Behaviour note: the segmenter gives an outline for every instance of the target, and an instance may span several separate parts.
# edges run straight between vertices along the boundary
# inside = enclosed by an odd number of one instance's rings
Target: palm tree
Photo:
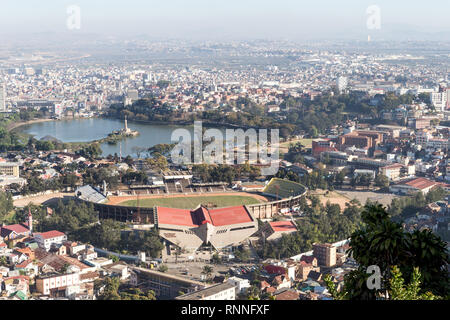
[[[205,265],[202,270],[201,274],[205,275],[208,279],[211,278],[213,272],[213,268],[210,266]]]

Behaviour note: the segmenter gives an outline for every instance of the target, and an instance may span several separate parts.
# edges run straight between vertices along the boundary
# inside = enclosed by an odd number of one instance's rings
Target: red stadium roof
[[[193,227],[198,226],[194,222],[194,220],[190,210],[159,207],[157,207],[157,211],[158,221],[159,224],[169,224],[187,226],[191,226]]]
[[[184,209],[180,209],[157,207],[158,224],[176,225],[196,227],[204,224],[209,223],[215,226],[220,226],[238,224],[252,222],[253,219],[244,206],[235,206],[237,207],[232,207],[217,209],[213,209],[209,210],[203,207],[201,207],[193,211]]]
[[[279,221],[275,222],[270,222],[270,225],[275,232],[281,232],[292,231],[296,231],[297,229],[295,225],[290,221]]]
[[[213,226],[220,226],[238,224],[252,222],[253,220],[248,212],[244,206],[237,206],[233,207],[230,207],[218,209],[214,209],[209,211],[212,221]]]

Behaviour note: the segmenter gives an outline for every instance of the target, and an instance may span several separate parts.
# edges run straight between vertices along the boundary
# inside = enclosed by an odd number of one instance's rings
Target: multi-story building
[[[80,281],[80,274],[76,272],[77,273],[65,274],[57,274],[57,273],[40,276],[36,279],[36,288],[37,292],[45,295],[49,295],[53,297],[58,297],[65,296],[69,295],[68,288],[75,287],[75,289],[70,291],[76,291],[76,287],[79,287]]]
[[[423,131],[418,131],[416,134],[416,144],[423,146],[425,146],[432,137],[432,135],[426,130],[421,130]]]
[[[447,93],[445,92],[434,92],[430,94],[430,98],[431,104],[436,110],[436,111],[440,112],[444,111],[447,105]]]
[[[8,162],[0,162],[0,175],[13,176],[18,178],[19,176],[19,165],[18,163]]]
[[[325,243],[327,244],[322,244],[314,243],[313,246],[313,251],[314,257],[316,257],[318,261],[318,264],[323,266],[330,267],[336,265],[336,247],[335,247],[331,244]]]
[[[67,237],[64,233],[54,230],[42,233],[34,233],[33,235],[40,248],[44,248],[47,252],[52,246],[53,245],[62,245],[66,240],[67,242]]]
[[[437,138],[433,139],[429,139],[426,144],[427,148],[437,149],[446,150],[448,149],[449,141],[448,139],[442,139]]]
[[[390,165],[380,168],[380,173],[386,176],[389,180],[394,181],[398,180],[400,178],[403,166],[404,165],[398,164],[394,164]]]
[[[338,89],[340,93],[344,92],[348,85],[348,81],[347,77],[341,76],[337,79],[337,80],[336,84]]]

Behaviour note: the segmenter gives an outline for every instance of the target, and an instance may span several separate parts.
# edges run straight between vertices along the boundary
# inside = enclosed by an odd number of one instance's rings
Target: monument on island
[[[128,127],[127,117],[125,116],[124,124],[124,128],[117,131],[113,131],[112,134],[112,135],[116,135],[128,137],[131,136],[135,136],[139,135],[139,132],[134,130],[132,130],[129,128]]]

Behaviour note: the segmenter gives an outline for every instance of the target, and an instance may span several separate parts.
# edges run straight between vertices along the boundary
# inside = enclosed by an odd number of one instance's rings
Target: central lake
[[[33,135],[36,139],[40,139],[46,136],[51,136],[63,142],[88,142],[104,138],[113,131],[120,129],[124,127],[124,121],[120,120],[99,118],[91,118],[87,119],[73,119],[67,120],[36,123],[21,127],[21,131]],[[134,147],[145,148],[149,148],[155,145],[165,143],[171,143],[171,136],[173,131],[181,126],[169,125],[147,124],[132,122],[128,121],[128,128],[139,131],[140,135],[136,137],[132,137],[122,140],[122,157],[129,155],[136,158]],[[118,154],[120,153],[120,143],[113,145],[106,143],[100,145],[104,156]],[[193,133],[193,126],[187,126],[186,128]],[[145,155],[143,152],[141,157]]]

